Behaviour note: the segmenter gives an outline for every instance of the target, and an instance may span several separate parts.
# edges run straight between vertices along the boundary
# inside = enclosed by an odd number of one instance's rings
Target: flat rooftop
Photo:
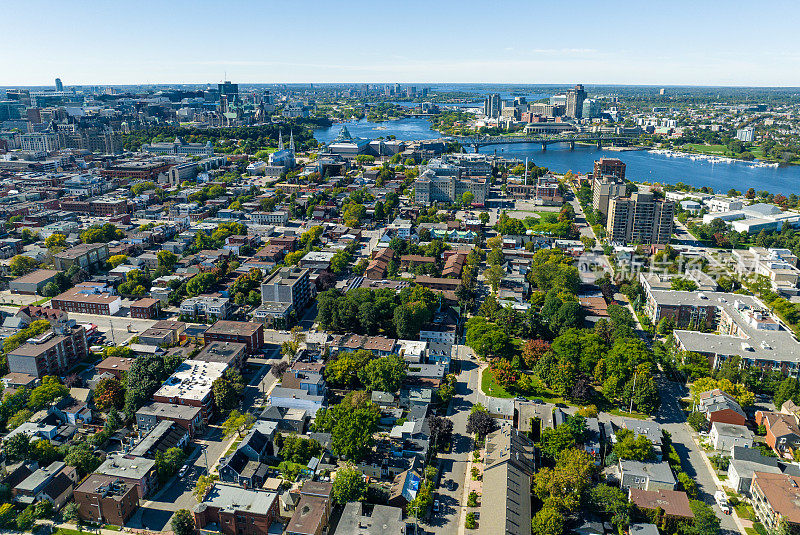
[[[163,384],[155,394],[156,396],[200,401],[210,394],[213,381],[222,376],[224,371],[228,368],[227,364],[216,362],[206,362],[194,360],[187,360],[180,364],[178,368]]]

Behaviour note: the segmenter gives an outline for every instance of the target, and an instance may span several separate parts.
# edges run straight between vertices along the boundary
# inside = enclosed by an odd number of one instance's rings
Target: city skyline
[[[346,7],[314,1],[301,8],[288,4],[269,5],[247,0],[223,7],[211,2],[173,2],[169,12],[156,2],[109,2],[81,11],[50,0],[32,1],[5,31],[11,42],[26,42],[25,50],[0,59],[0,86],[52,85],[57,75],[68,85],[108,85],[218,82],[225,77],[245,83],[385,83],[573,83],[576,79],[588,84],[743,86],[800,86],[800,73],[788,67],[799,60],[792,16],[774,17],[775,12],[797,12],[797,6],[779,1],[770,12],[751,11],[743,18],[736,4],[675,2],[665,6],[649,6],[646,12],[633,2],[619,1],[598,6],[588,1],[572,2],[568,15],[561,6],[509,1],[496,10],[497,23],[484,16],[486,4],[475,2],[407,3],[400,12],[362,2],[349,2]],[[769,35],[756,43],[747,37],[754,27],[770,27]],[[516,24],[529,19],[536,24]],[[40,14],[49,14],[44,24]]]

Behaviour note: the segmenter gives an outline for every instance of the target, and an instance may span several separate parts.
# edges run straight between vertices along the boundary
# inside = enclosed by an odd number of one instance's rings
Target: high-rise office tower
[[[587,96],[582,84],[577,84],[574,88],[568,90],[566,96],[566,116],[573,118],[582,118],[583,104]]]
[[[55,90],[58,92],[62,92],[63,90],[63,86],[62,82],[60,78],[56,78],[55,81]]]
[[[487,96],[484,102],[484,114],[488,117],[495,118],[499,117],[501,109],[501,100],[499,94],[492,94]]]
[[[234,101],[238,98],[238,84],[234,84],[229,81],[224,81],[224,84],[218,84],[218,91],[221,98],[223,95],[228,96],[228,102],[230,103]]]

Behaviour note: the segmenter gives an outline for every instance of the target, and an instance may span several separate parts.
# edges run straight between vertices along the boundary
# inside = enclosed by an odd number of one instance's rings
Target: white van
[[[731,514],[731,509],[728,503],[726,492],[719,490],[714,493],[714,497],[717,504],[721,510],[725,514]]]

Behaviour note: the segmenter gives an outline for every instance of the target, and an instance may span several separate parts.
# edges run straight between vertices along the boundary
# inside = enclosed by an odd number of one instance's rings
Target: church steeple
[[[289,147],[290,151],[295,152],[295,145],[293,135],[293,131],[290,130],[290,142]]]
[[[282,130],[280,130],[279,133],[278,152],[284,150],[284,147],[282,139]]]

